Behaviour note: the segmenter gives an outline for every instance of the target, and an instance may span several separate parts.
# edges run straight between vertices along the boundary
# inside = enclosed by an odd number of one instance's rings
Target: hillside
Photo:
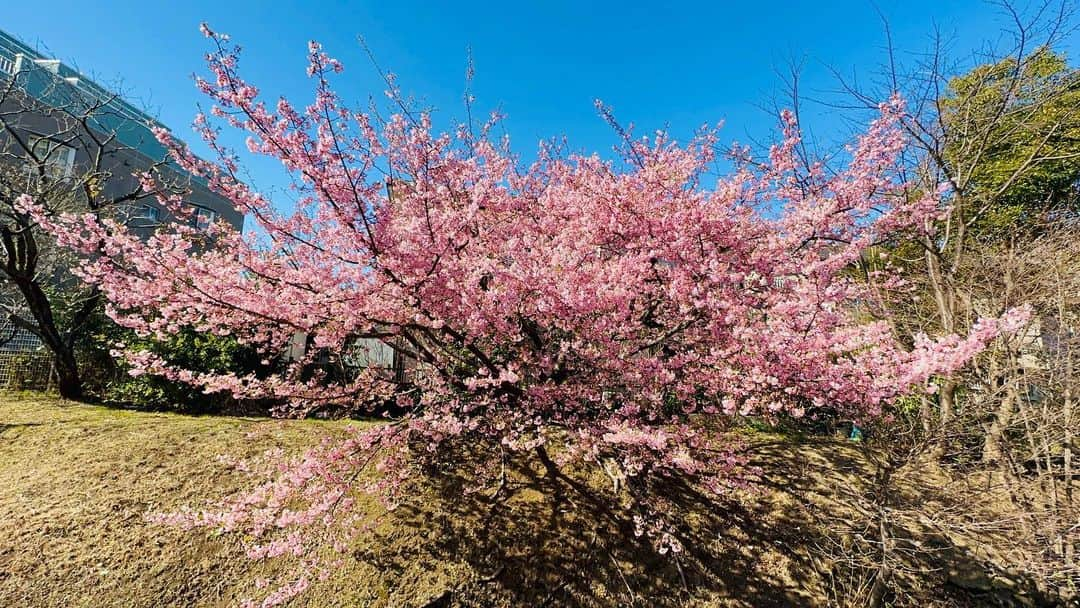
[[[676,562],[619,533],[619,513],[593,511],[584,501],[553,499],[539,471],[517,470],[511,477],[512,492],[506,502],[493,506],[476,495],[462,498],[463,481],[447,472],[360,541],[338,575],[315,585],[296,606],[654,606],[760,606],[827,605],[841,578],[837,564],[823,557],[840,537],[823,533],[837,520],[853,525],[863,516],[842,498],[861,494],[873,473],[857,443],[831,440],[797,441],[770,435],[753,436],[755,464],[762,467],[764,480],[756,490],[739,494],[721,505],[686,491],[677,498],[687,511],[687,550]],[[341,423],[140,413],[80,405],[34,395],[6,395],[0,407],[0,606],[41,607],[95,607],[226,606],[250,592],[256,573],[233,538],[183,532],[146,523],[145,514],[199,503],[237,488],[240,480],[214,458],[219,455],[250,456],[275,446],[291,451],[343,428]],[[945,542],[938,552],[942,562],[913,562],[911,572],[896,574],[909,581],[913,593],[928,591],[926,606],[979,606],[994,602],[1034,605],[1021,586],[1007,599],[998,592],[973,543]],[[909,529],[916,542],[938,542],[925,530]]]

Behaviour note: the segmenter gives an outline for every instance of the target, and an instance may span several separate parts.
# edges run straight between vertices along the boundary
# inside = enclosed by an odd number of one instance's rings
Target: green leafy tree
[[[1042,218],[1052,210],[1075,214],[1078,208],[1077,184],[1080,180],[1080,74],[1069,66],[1064,55],[1044,47],[1023,58],[1010,57],[983,65],[950,80],[947,92],[939,101],[942,145],[938,162],[956,189],[963,220],[974,235],[1003,237],[1043,225]]]

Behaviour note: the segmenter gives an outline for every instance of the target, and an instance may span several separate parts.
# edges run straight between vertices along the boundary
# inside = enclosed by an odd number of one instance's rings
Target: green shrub
[[[227,393],[206,394],[199,389],[154,375],[129,375],[130,367],[125,361],[114,358],[108,353],[118,341],[132,348],[149,350],[172,364],[197,372],[231,372],[239,375],[254,374],[264,377],[273,371],[274,362],[263,363],[264,357],[253,348],[239,344],[235,339],[191,330],[186,330],[163,341],[139,337],[129,330],[120,327],[103,315],[82,350],[84,376],[105,404],[148,410],[170,410],[198,414],[266,412],[270,403],[246,401],[239,402]]]

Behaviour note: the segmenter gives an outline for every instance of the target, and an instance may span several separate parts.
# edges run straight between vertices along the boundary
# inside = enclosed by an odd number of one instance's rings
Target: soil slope
[[[801,442],[772,436],[756,436],[753,457],[765,474],[760,488],[719,504],[684,488],[672,487],[672,497],[685,508],[687,549],[677,560],[660,556],[629,534],[621,515],[554,492],[540,468],[513,470],[506,500],[494,507],[481,496],[462,497],[466,481],[445,470],[420,494],[360,540],[337,575],[316,584],[293,605],[398,607],[451,606],[793,606],[830,604],[834,566],[819,557],[829,542],[821,522],[858,518],[837,498],[844,492],[860,492],[870,475],[856,445],[842,441]],[[199,504],[237,489],[243,480],[216,461],[217,455],[249,456],[276,446],[295,451],[343,428],[342,423],[141,413],[79,405],[37,395],[0,395],[0,607],[95,607],[227,606],[250,594],[255,576],[273,574],[273,565],[253,565],[242,555],[237,538],[179,531],[147,523],[146,513]],[[982,600],[945,585],[932,603],[944,606],[980,605]],[[947,576],[940,570],[916,565],[914,575],[933,587]],[[585,486],[603,481],[583,479]]]

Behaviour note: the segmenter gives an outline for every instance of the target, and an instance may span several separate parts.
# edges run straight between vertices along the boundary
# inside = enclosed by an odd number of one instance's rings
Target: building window
[[[160,223],[161,210],[154,206],[146,204],[140,206],[137,215],[135,219],[156,223]]]
[[[218,216],[217,212],[207,208],[196,206],[193,215],[193,225],[200,230],[207,230],[216,220]]]
[[[31,140],[31,150],[33,158],[33,163],[43,166],[45,172],[51,179],[58,180],[69,178],[73,173],[76,149],[72,147],[52,140],[45,137],[38,137]]]

